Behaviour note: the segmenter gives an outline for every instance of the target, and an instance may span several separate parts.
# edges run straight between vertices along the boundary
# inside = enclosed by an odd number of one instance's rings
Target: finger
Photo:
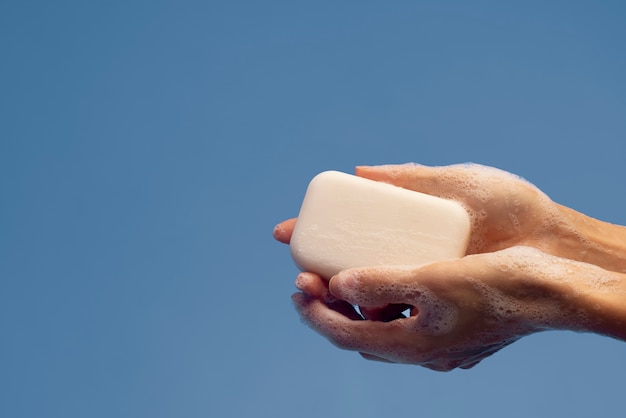
[[[336,297],[364,308],[382,308],[389,304],[411,304],[419,294],[418,290],[413,289],[415,272],[415,268],[379,267],[369,267],[345,270],[332,277],[329,283],[330,292]]]
[[[363,318],[354,307],[354,306],[345,301],[339,300],[329,293],[327,282],[319,276],[313,273],[307,272],[301,272],[296,279],[296,287],[309,297],[320,300],[330,308],[353,320],[362,320]]]
[[[397,186],[416,191],[432,194],[437,191],[434,185],[435,180],[439,177],[441,171],[441,167],[431,167],[410,163],[409,164],[370,166],[362,166],[356,167],[355,173],[358,176],[372,180],[389,183]]]
[[[278,241],[285,244],[289,244],[294,227],[297,219],[296,218],[292,218],[282,222],[275,226],[273,233],[274,238]]]
[[[458,361],[452,361],[445,359],[442,360],[438,360],[427,362],[421,363],[420,365],[434,371],[443,372],[449,372],[460,366]]]
[[[329,293],[327,282],[318,275],[310,272],[300,272],[296,278],[295,285],[301,291],[313,297],[324,300],[326,302],[330,302],[331,297],[333,301],[337,299]]]
[[[331,294],[328,288],[328,283],[315,273],[307,272],[301,272],[296,279],[296,287],[307,295],[320,300],[330,308],[353,320],[360,320],[364,319],[358,312],[355,307],[347,302],[338,299]]]
[[[345,270],[332,277],[329,283],[329,288],[332,294],[339,299],[344,300],[354,305],[367,308],[382,308],[389,304],[399,304],[412,305],[411,319],[415,319],[415,325],[423,335],[440,335],[451,331],[458,319],[458,307],[441,295],[446,293],[445,286],[445,278],[450,272],[450,262],[439,262],[415,268],[407,267],[370,267]]]
[[[462,363],[458,366],[463,369],[469,369],[475,366],[485,359],[491,356],[505,347],[509,345],[518,340],[518,338],[514,338],[509,340],[485,346],[482,347],[476,350],[476,353],[465,358]],[[467,356],[468,352],[467,351],[463,354]]]
[[[365,359],[367,360],[381,362],[387,363],[391,363],[395,364],[396,362],[390,360],[379,356],[367,353],[362,352],[358,353]]]
[[[415,331],[410,329],[410,326],[403,325],[396,321],[386,323],[373,321],[354,320],[324,304],[321,300],[312,298],[299,292],[292,297],[294,305],[302,320],[336,346],[343,349],[369,353],[376,356],[377,353],[394,352],[399,341],[404,341],[408,339],[407,334],[411,334],[414,340],[419,337],[414,336]],[[403,321],[411,321],[409,318]]]
[[[348,303],[343,302],[349,306],[349,309],[342,307],[341,301],[331,294],[328,287],[328,282],[321,278],[321,276],[311,272],[300,272],[297,277],[295,284],[298,289],[310,296],[321,300],[326,304],[336,304],[331,308],[339,308],[344,312],[349,311],[351,319],[366,319],[387,322],[398,319],[407,318],[402,312],[414,308],[410,305],[402,304],[391,304],[381,308],[367,308],[361,307],[359,308],[361,315],[355,318],[356,309]]]
[[[457,366],[462,369],[470,369],[474,367],[487,358],[494,354],[494,352],[488,352],[490,353],[485,353],[466,360]]]
[[[483,359],[479,360],[478,360],[471,363],[459,366],[459,368],[464,369],[470,369],[474,367],[479,364],[482,360]]]
[[[354,321],[359,321],[364,319],[357,311],[354,306],[344,301],[336,300],[331,302],[327,302],[326,305],[331,309],[341,314],[347,318]]]
[[[300,272],[296,279],[296,287],[309,296],[320,300],[330,308],[353,320],[362,320],[363,318],[352,305],[347,302],[335,298],[330,292],[328,288],[328,283],[315,273],[307,272]]]

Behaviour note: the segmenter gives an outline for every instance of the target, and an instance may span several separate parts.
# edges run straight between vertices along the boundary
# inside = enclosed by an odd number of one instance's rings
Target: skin
[[[468,255],[462,258],[412,268],[372,267],[344,270],[327,282],[314,273],[304,272],[297,276],[296,285],[301,292],[293,296],[294,304],[304,322],[341,349],[358,351],[365,359],[398,363],[418,364],[435,370],[446,371],[456,368],[470,368],[507,345],[528,334],[551,329],[561,329],[602,334],[626,341],[626,236],[626,228],[599,221],[553,202],[535,186],[511,174],[492,168],[474,165],[434,167],[408,164],[357,168],[356,174],[363,177],[458,201],[472,214],[472,227]],[[290,219],[276,226],[273,237],[288,245],[296,219]]]

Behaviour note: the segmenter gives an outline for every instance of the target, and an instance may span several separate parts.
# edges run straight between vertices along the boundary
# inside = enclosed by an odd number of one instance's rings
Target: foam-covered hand
[[[557,206],[549,198],[533,185],[510,173],[490,167],[474,164],[468,164],[434,167],[411,164],[387,165],[356,168],[356,175],[362,177],[377,181],[385,182],[411,190],[457,201],[466,208],[472,222],[472,229],[467,254],[489,252],[517,245],[530,245],[550,251],[547,247],[553,234],[553,225],[563,221]],[[288,242],[296,220],[292,219],[278,225],[275,231],[275,237],[282,242]]]
[[[588,264],[552,256],[530,247],[516,247],[492,253],[482,254],[410,268],[380,267],[351,269],[340,272],[327,283],[314,273],[301,273],[295,283],[302,292],[294,295],[293,299],[297,310],[307,324],[340,348],[358,351],[367,359],[401,363],[417,364],[436,370],[447,371],[457,367],[470,368],[505,346],[530,333],[548,329],[562,329],[599,332],[619,338],[626,338],[626,332],[620,322],[624,320],[623,302],[625,293],[623,275]],[[387,320],[363,320],[351,305],[381,313],[381,308],[386,311]],[[408,307],[411,313],[406,319],[400,312]]]
[[[495,168],[474,164],[465,164],[435,167],[412,164],[364,167],[357,167],[356,174],[361,177],[389,183],[408,189],[457,201],[465,207],[472,221],[472,230],[467,254],[490,252],[517,245],[545,246],[556,224],[563,221],[557,206],[543,193],[533,185],[517,176]]]
[[[474,254],[491,252],[515,246],[531,246],[553,255],[594,264],[613,271],[626,272],[626,227],[612,224],[594,219],[572,209],[554,202],[536,187],[517,176],[495,168],[474,164],[465,164],[435,167],[412,164],[357,167],[356,175],[373,180],[385,182],[416,191],[458,201],[468,212],[472,222],[471,234],[467,254]],[[277,225],[274,231],[275,238],[284,243],[289,242],[296,220],[290,219]]]

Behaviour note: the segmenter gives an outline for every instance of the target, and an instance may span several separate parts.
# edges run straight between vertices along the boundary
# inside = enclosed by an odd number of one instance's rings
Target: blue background
[[[355,165],[412,162],[439,165],[472,161],[498,167],[528,178],[556,201],[603,220],[626,225],[624,182],[626,146],[626,6],[620,1],[437,2],[433,1],[239,2],[197,1],[1,2],[0,13],[0,417],[361,417],[400,416],[455,417],[623,416],[626,345],[604,337],[552,331],[523,339],[469,371],[435,372],[418,367],[367,362],[354,353],[338,350],[301,323],[290,303],[296,271],[286,247],[271,240],[272,227],[282,219],[295,216],[309,179],[327,168],[351,172]]]

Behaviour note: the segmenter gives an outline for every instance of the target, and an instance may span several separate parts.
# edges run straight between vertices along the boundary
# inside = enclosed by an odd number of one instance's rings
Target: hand
[[[553,236],[550,227],[561,221],[557,205],[533,185],[509,173],[493,168],[474,164],[432,167],[410,164],[367,167],[357,167],[356,175],[373,180],[385,182],[408,189],[457,201],[464,206],[470,215],[472,226],[468,254],[490,252],[517,245],[529,245],[545,249]],[[295,224],[295,219],[291,219],[278,225],[274,233],[277,240],[288,243]]]
[[[419,364],[437,370],[472,367],[485,358],[525,335],[547,329],[563,329],[594,332],[626,341],[626,275],[626,228],[596,220],[552,201],[533,185],[506,172],[477,165],[459,165],[444,167],[428,167],[409,164],[357,168],[356,175],[457,201],[463,205],[471,216],[472,228],[467,257],[413,268],[380,267],[352,269],[341,272],[328,282],[313,273],[301,273],[295,283],[302,292],[294,295],[294,303],[304,321],[339,347],[359,351],[367,359],[392,362]],[[290,219],[275,226],[274,237],[280,242],[289,243],[296,219]],[[408,308],[410,316],[402,315]]]
[[[622,326],[625,316],[623,302],[626,291],[623,275],[591,265],[551,256],[529,247],[515,247],[506,250],[435,263],[415,268],[372,267],[344,270],[327,282],[312,273],[301,273],[295,283],[302,292],[295,294],[293,298],[297,310],[305,322],[340,348],[359,352],[367,359],[399,363],[418,364],[435,370],[446,371],[456,368],[470,368],[507,345],[528,334],[549,329],[562,329],[599,332],[621,339],[626,338],[626,329]],[[387,322],[364,320],[353,307],[357,304],[363,310],[385,306],[389,316],[394,309],[396,319]],[[410,316],[406,318],[399,311],[410,308]]]
[[[557,231],[567,229],[561,226],[567,224],[560,212],[558,206],[533,185],[509,173],[493,168],[474,164],[456,165],[441,167],[430,167],[412,164],[358,167],[355,174],[368,179],[390,183],[400,187],[457,201],[467,209],[471,219],[471,234],[467,254],[491,252],[518,245],[534,246],[552,254],[561,255],[562,235]],[[366,319],[387,321],[397,317],[400,306],[392,305],[383,307],[361,307],[361,312]],[[274,230],[274,236],[279,242],[289,243],[297,219],[293,218],[278,224]],[[569,256],[577,257],[584,253],[574,249]]]
[[[594,264],[613,271],[626,272],[626,228],[597,220],[554,202],[536,187],[515,175],[490,167],[472,164],[431,167],[413,164],[356,167],[356,175],[369,179],[389,183],[408,189],[444,198],[455,200],[465,207],[471,218],[471,234],[467,254],[475,254],[491,252],[515,246],[531,246],[553,255]],[[296,220],[290,219],[275,226],[274,237],[280,242],[289,243]]]

